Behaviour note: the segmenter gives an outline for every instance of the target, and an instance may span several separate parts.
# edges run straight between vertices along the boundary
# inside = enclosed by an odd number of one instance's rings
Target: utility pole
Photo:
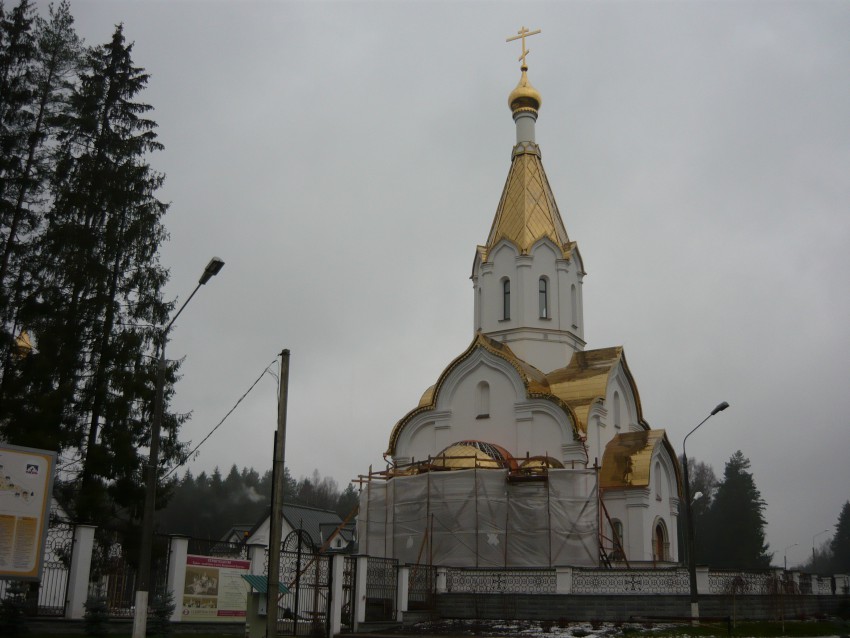
[[[285,470],[285,449],[289,362],[290,351],[284,348],[281,353],[281,366],[277,430],[275,442],[273,469],[273,500],[270,521],[270,535],[268,551],[267,606],[267,619],[266,638],[276,638],[277,632],[280,563],[280,549],[282,537],[282,517]]]

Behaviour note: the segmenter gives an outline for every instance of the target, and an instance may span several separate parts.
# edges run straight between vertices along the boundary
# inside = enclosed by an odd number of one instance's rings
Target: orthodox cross
[[[518,39],[522,39],[522,51],[521,55],[518,59],[521,63],[524,69],[526,66],[526,55],[530,52],[525,45],[525,38],[541,33],[540,29],[534,31],[530,31],[523,25],[517,33],[518,35],[507,38],[505,42],[510,42]]]

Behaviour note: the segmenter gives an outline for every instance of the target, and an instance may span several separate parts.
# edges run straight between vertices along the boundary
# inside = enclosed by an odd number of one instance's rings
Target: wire
[[[274,375],[269,369],[276,363],[278,357],[275,357],[248,389],[236,402],[233,406],[218,423],[187,455],[184,461],[176,465],[163,476],[163,479],[167,478],[179,468],[186,464],[193,456],[197,451],[212,435],[236,409],[239,405],[254,388],[265,375],[267,373]]]

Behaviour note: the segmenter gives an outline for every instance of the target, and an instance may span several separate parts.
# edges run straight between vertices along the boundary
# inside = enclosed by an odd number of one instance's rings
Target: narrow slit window
[[[549,318],[548,305],[548,280],[544,277],[539,278],[539,317],[543,319]]]
[[[510,320],[510,279],[503,279],[503,320]]]

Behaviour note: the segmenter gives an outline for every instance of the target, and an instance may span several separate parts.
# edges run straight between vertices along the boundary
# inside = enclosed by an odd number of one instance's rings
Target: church
[[[358,530],[360,553],[411,563],[461,567],[511,567],[671,565],[678,561],[677,528],[682,485],[680,465],[663,429],[652,429],[643,416],[638,389],[621,346],[586,348],[582,293],[586,270],[578,244],[569,236],[545,172],[534,130],[543,99],[528,79],[526,37],[537,34],[522,28],[511,40],[522,39],[521,77],[507,99],[517,131],[507,178],[486,242],[475,249],[471,278],[474,298],[474,333],[469,347],[450,362],[413,408],[392,427],[386,452],[387,469],[362,477]]]

